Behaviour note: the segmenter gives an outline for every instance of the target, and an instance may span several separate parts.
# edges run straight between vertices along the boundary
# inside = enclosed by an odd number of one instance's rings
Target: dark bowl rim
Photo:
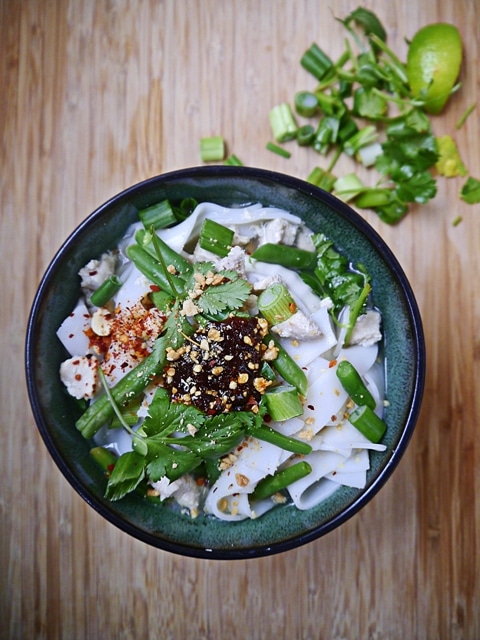
[[[331,194],[301,179],[278,172],[254,167],[213,165],[207,165],[180,169],[156,175],[134,184],[111,197],[80,222],[61,245],[46,268],[35,294],[28,318],[26,333],[24,358],[27,391],[34,419],[46,448],[64,477],[87,504],[114,526],[149,545],[178,555],[206,559],[230,560],[256,558],[273,555],[297,548],[315,540],[332,531],[352,517],[374,497],[390,477],[402,458],[411,439],[420,413],[426,374],[426,349],[422,320],[413,290],[400,263],[376,230],[350,206]],[[98,220],[111,206],[130,199],[134,195],[153,185],[202,178],[246,178],[278,184],[324,201],[328,206],[354,226],[371,244],[387,264],[403,293],[408,308],[409,318],[413,329],[415,361],[413,365],[415,371],[411,404],[398,444],[385,465],[369,487],[364,491],[340,513],[319,526],[291,538],[268,545],[261,545],[250,548],[232,548],[212,549],[196,547],[159,538],[138,528],[111,511],[82,485],[58,452],[40,408],[33,370],[33,351],[37,329],[36,324],[44,294],[75,239]]]

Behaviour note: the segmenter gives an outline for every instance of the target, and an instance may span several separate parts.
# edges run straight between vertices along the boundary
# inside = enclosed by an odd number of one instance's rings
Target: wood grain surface
[[[264,150],[270,135],[267,112],[277,103],[291,100],[295,91],[315,86],[298,59],[314,40],[335,58],[343,51],[344,30],[333,16],[344,17],[359,4],[354,0],[66,0],[0,0],[0,261],[3,303],[0,307],[1,380],[0,399],[1,455],[0,528],[0,637],[12,639],[263,639],[480,639],[480,205],[466,206],[457,196],[464,179],[439,180],[438,196],[426,206],[415,208],[397,227],[388,227],[369,211],[361,212],[393,249],[413,285],[424,321],[428,354],[428,371],[423,409],[413,440],[393,477],[365,509],[338,529],[305,547],[269,558],[230,562],[189,559],[153,549],[128,536],[106,522],[75,493],[52,461],[35,427],[24,386],[23,355],[26,321],[35,290],[48,263],[67,235],[95,208],[124,187],[161,172],[199,164],[198,140],[219,133],[245,164],[277,170],[305,178],[320,158],[313,152],[293,146],[289,161]],[[458,25],[464,41],[462,87],[434,123],[435,133],[454,135],[470,173],[480,179],[479,106],[458,132],[454,125],[466,108],[479,99],[479,41],[480,3],[476,0],[441,0],[413,3],[372,0],[363,5],[375,11],[387,29],[390,46],[405,60],[408,39],[427,22],[447,21]],[[337,172],[352,170],[344,160]]]

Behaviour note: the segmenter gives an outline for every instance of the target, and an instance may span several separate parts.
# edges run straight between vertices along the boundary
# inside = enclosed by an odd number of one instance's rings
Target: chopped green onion
[[[345,390],[356,404],[360,406],[365,405],[369,406],[371,409],[375,409],[376,405],[375,400],[356,369],[348,360],[341,360],[336,369],[336,374],[342,385]]]
[[[225,155],[225,146],[223,136],[212,136],[210,137],[205,137],[200,139],[200,154],[203,162],[220,161],[224,159]]]
[[[463,217],[459,215],[453,220],[452,225],[452,226],[456,227],[457,226],[462,222],[463,218]]]
[[[365,189],[365,185],[361,181],[355,173],[351,173],[337,179],[334,184],[333,189],[333,194],[346,202],[356,197]]]
[[[312,142],[314,148],[317,152],[325,155],[329,150],[332,144],[336,143],[340,125],[340,121],[338,118],[330,116],[324,116],[319,122],[318,127]]]
[[[262,402],[266,407],[268,413],[273,421],[285,421],[289,419],[303,414],[303,406],[298,394],[297,389],[291,385],[282,385],[266,391],[262,397]]]
[[[143,209],[138,212],[139,217],[146,230],[152,227],[158,229],[167,227],[177,222],[177,220],[172,207],[168,200],[165,200]]]
[[[234,236],[234,231],[206,217],[202,225],[199,238],[199,244],[202,249],[209,251],[221,257],[227,256],[231,249]]]
[[[315,134],[315,130],[313,126],[308,124],[299,128],[297,132],[297,141],[300,146],[306,146],[311,144],[314,138]]]
[[[225,165],[234,166],[243,166],[243,164],[240,160],[235,154],[231,154],[225,161],[224,163]]]
[[[278,324],[290,318],[296,312],[296,304],[286,286],[282,283],[274,283],[265,289],[258,297],[258,306],[259,310],[268,322],[272,325]]]
[[[372,125],[368,125],[358,131],[344,142],[343,149],[346,154],[350,156],[355,156],[362,147],[369,145],[377,141],[379,135],[377,129]]]
[[[95,306],[99,307],[103,307],[117,292],[121,287],[123,283],[117,275],[113,275],[108,278],[92,293],[91,298],[91,303]]]
[[[363,405],[356,408],[348,417],[349,422],[369,440],[374,443],[380,442],[387,428],[385,422],[379,417],[374,412],[368,405]]]
[[[317,96],[313,93],[308,91],[300,91],[295,94],[294,101],[295,109],[297,113],[301,116],[306,117],[311,117],[315,115],[318,109],[319,103]]]
[[[307,182],[308,182],[318,187],[323,189],[328,192],[332,192],[333,186],[337,179],[335,176],[319,167],[315,167],[311,172],[307,178]]]
[[[386,188],[366,188],[355,198],[355,206],[362,209],[375,209],[378,207],[382,207],[390,203],[392,195],[392,189]]]
[[[193,197],[183,198],[179,206],[175,208],[175,214],[179,220],[183,220],[190,216],[198,205],[198,201]]]
[[[313,43],[305,52],[301,58],[300,62],[301,66],[314,76],[319,81],[323,79],[329,71],[333,70],[333,61],[320,49],[316,43]]]
[[[267,476],[258,483],[251,496],[252,501],[259,500],[267,498],[286,488],[295,482],[305,477],[311,473],[312,469],[308,462],[301,461],[297,463],[278,471],[273,476]]]
[[[269,116],[271,129],[275,140],[281,143],[294,139],[298,128],[293,115],[289,103],[280,103],[271,109]]]
[[[287,150],[286,150],[281,147],[270,142],[269,141],[266,145],[266,149],[282,157],[287,158],[287,159],[291,157],[291,153]]]

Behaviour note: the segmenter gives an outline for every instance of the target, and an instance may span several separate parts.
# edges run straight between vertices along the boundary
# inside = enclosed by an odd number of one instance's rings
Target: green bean
[[[153,351],[133,369],[126,374],[111,390],[111,394],[116,404],[122,406],[140,394],[155,377],[160,374],[164,365],[167,342],[165,335],[156,339]],[[113,417],[114,409],[105,393],[95,401],[76,422],[76,426],[85,438],[91,439],[103,424]]]
[[[90,451],[90,455],[105,473],[109,473],[112,469],[116,462],[118,458],[112,451],[103,447],[99,446],[91,449]]]
[[[183,274],[187,274],[192,270],[192,266],[190,262],[180,254],[169,246],[158,234],[155,242],[156,246],[153,243],[153,231],[149,230],[139,229],[135,235],[135,239],[138,245],[158,261],[156,247],[160,250],[166,264],[174,266],[177,272]]]
[[[117,292],[121,287],[123,283],[117,275],[113,275],[108,278],[92,293],[91,298],[91,303],[95,306],[99,307],[103,307]]]
[[[270,243],[265,243],[256,249],[251,257],[256,260],[272,264],[277,264],[292,269],[315,269],[317,262],[316,252],[309,251],[286,245],[282,245]]]
[[[152,282],[175,297],[177,296],[179,291],[183,291],[184,285],[184,281],[180,278],[172,274],[166,275],[164,268],[153,256],[137,244],[131,244],[126,251],[127,255],[141,272]]]
[[[374,443],[380,442],[387,428],[385,422],[375,414],[373,410],[368,405],[362,405],[356,409],[350,414],[348,419],[351,424],[369,440]]]
[[[286,488],[294,482],[299,480],[311,473],[312,469],[309,463],[305,461],[301,461],[263,479],[258,483],[251,496],[251,500],[260,500],[268,497]]]
[[[345,390],[358,406],[367,405],[373,410],[376,406],[375,400],[363,381],[360,375],[353,365],[348,360],[343,360],[337,365],[336,374],[342,385]]]
[[[284,450],[303,455],[307,455],[312,452],[312,447],[306,442],[285,435],[266,425],[262,425],[264,426],[249,432],[249,434],[258,439],[275,445]]]
[[[306,396],[308,385],[307,377],[305,373],[283,347],[277,339],[272,334],[268,334],[264,339],[264,343],[268,345],[272,340],[278,351],[277,358],[270,363],[273,367],[284,380],[295,387],[302,396]]]

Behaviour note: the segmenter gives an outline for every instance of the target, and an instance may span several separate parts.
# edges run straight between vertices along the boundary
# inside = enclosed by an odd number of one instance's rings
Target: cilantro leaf
[[[134,490],[144,478],[145,474],[145,458],[140,454],[134,451],[130,451],[121,455],[116,462],[107,484],[105,497],[113,501],[121,499],[128,493]]]
[[[435,196],[437,188],[436,183],[434,179],[429,172],[425,171],[420,173],[416,173],[406,180],[399,183],[396,188],[397,197],[404,202],[415,202],[421,204],[423,204]]]
[[[462,200],[469,204],[474,204],[480,202],[480,180],[470,176],[462,187],[460,192],[460,196]]]
[[[166,444],[150,439],[148,441],[148,462],[146,466],[148,476],[151,481],[156,482],[166,475],[172,482],[185,474],[191,472],[201,464],[202,459],[191,451],[178,448],[174,448]],[[183,440],[179,438],[178,441]]]
[[[197,300],[197,305],[205,314],[214,314],[228,310],[233,311],[240,308],[244,304],[251,292],[251,287],[249,283],[242,279],[235,279],[237,280],[224,282],[216,286],[207,287]]]
[[[142,428],[143,433],[150,439],[155,438],[159,439],[167,437],[176,432],[184,433],[188,431],[188,425],[193,424],[197,428],[203,424],[205,416],[200,410],[193,406],[189,406],[178,403],[171,403],[168,393],[165,388],[158,388],[148,410],[149,415],[145,418]]]

